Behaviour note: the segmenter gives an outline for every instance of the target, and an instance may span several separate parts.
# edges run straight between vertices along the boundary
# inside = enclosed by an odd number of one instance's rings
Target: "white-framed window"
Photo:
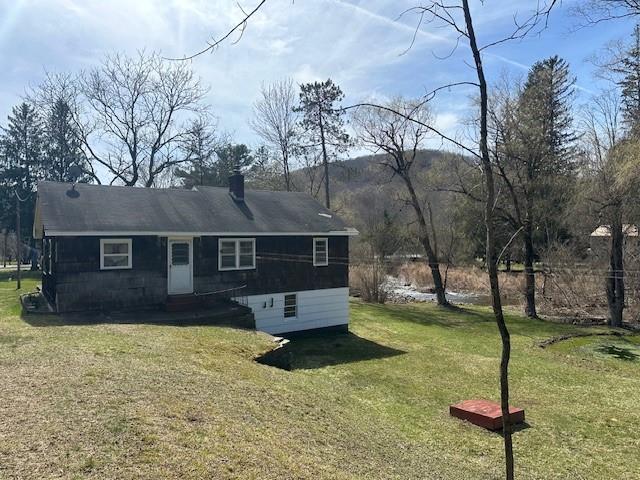
[[[313,266],[328,266],[328,238],[313,238]]]
[[[288,294],[284,296],[284,318],[293,318],[297,317],[297,294]]]
[[[103,270],[126,269],[132,269],[132,239],[100,239],[100,269]]]
[[[220,271],[254,269],[255,267],[255,238],[220,238],[218,243],[219,249],[218,268]]]

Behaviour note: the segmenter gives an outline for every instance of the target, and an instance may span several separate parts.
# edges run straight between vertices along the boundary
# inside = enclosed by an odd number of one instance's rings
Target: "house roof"
[[[610,225],[600,225],[589,235],[592,237],[611,237]],[[639,236],[639,230],[637,226],[632,224],[623,224],[623,232],[625,236],[634,237]]]
[[[73,190],[72,184],[45,181],[39,182],[34,227],[34,236],[41,239],[44,234],[52,236],[123,235],[263,235],[275,234],[280,235],[310,234],[347,235],[358,234],[354,229],[347,228],[345,223],[307,194],[299,192],[278,192],[246,190],[244,202],[237,202],[231,197],[227,188],[217,187],[198,187],[192,190],[176,189],[163,189],[77,184]]]

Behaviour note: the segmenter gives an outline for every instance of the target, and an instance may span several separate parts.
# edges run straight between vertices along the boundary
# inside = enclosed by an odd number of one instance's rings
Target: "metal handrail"
[[[235,291],[243,289],[247,287],[246,283],[245,285],[240,286],[236,287],[233,287],[226,289],[216,291],[200,293],[198,292],[194,293],[194,296],[206,296],[211,295],[233,291]]]
[[[235,302],[241,305],[246,306],[248,305],[248,300],[247,295],[242,295],[243,291],[247,286],[246,284],[244,285],[210,292],[194,293],[194,296],[217,296],[221,297],[223,296],[227,299]]]

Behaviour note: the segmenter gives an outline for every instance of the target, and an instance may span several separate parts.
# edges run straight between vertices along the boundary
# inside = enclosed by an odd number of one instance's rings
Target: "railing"
[[[248,301],[245,288],[246,289],[247,285],[245,285],[233,287],[217,291],[196,293],[194,295],[198,297],[208,297],[214,300],[230,300],[247,307]]]

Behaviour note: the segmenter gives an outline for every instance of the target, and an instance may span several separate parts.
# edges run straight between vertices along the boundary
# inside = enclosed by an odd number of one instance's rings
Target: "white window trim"
[[[100,270],[115,270],[132,269],[132,239],[128,238],[107,238],[103,239],[100,239]],[[123,254],[104,254],[104,246],[107,244],[119,244],[121,243],[126,243],[128,246],[128,262],[127,266],[114,266],[108,267],[104,265],[104,260],[105,256],[123,256]]]
[[[329,257],[328,238],[313,238],[313,265],[317,267],[324,266],[328,266],[329,262]],[[316,244],[320,242],[324,242],[326,246],[326,258],[324,262],[318,262],[316,258]]]
[[[221,271],[250,270],[256,270],[256,243],[255,238],[238,238],[218,237],[218,270]],[[222,242],[235,242],[235,266],[231,267],[222,267],[222,254],[221,250]],[[253,252],[252,250],[253,265],[240,267],[240,248],[239,243],[248,241],[252,242]]]
[[[293,320],[298,318],[299,310],[298,296],[297,291],[296,293],[292,293],[284,294],[283,297],[283,317],[285,321]],[[286,307],[287,309],[286,301],[286,297],[288,296],[294,296],[295,298],[295,315],[291,316],[286,316]]]

